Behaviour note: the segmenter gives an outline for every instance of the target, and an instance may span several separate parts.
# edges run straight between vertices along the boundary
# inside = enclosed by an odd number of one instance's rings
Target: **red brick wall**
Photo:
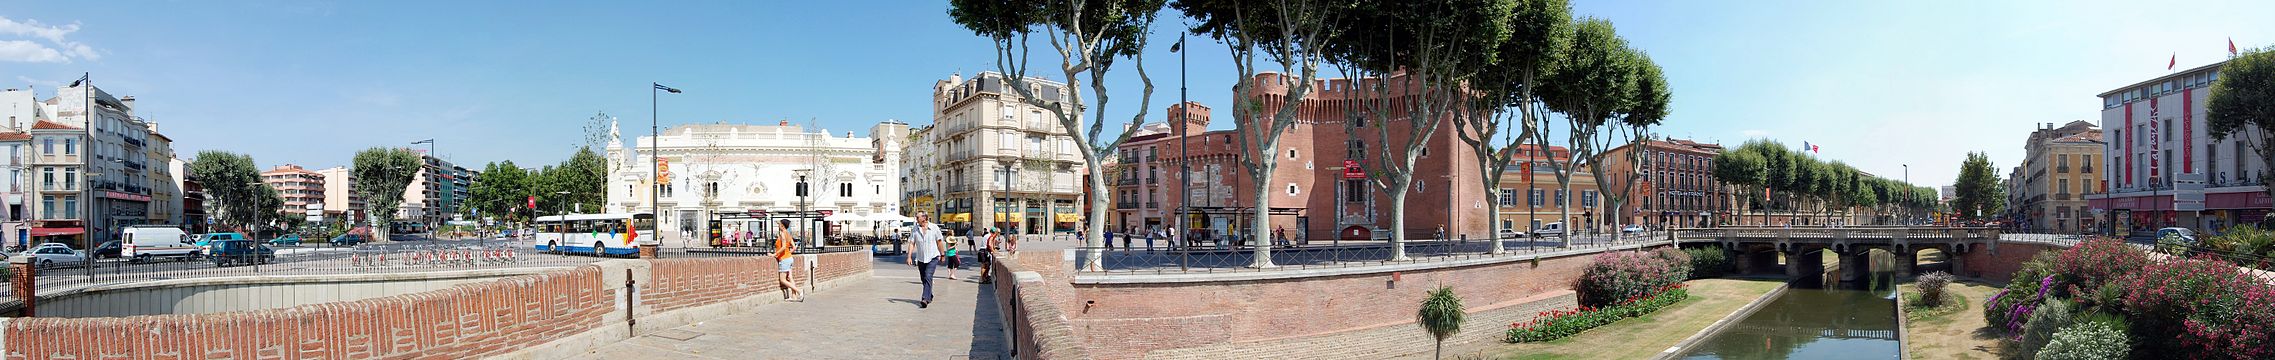
[[[1082,339],[1077,335],[1068,320],[1060,295],[1066,290],[1064,281],[1054,283],[1048,275],[1038,282],[1022,283],[1015,281],[1017,272],[1032,271],[1030,267],[1021,263],[1040,261],[1058,253],[1052,252],[1036,252],[1012,261],[993,262],[998,277],[993,284],[998,307],[1005,318],[1003,323],[1013,332],[1010,342],[1015,348],[1016,358],[1028,360],[1069,359],[1092,359],[1088,347],[1081,345]]]
[[[1536,269],[1530,261],[1403,272],[1394,284],[1391,273],[1231,282],[1167,284],[1072,284],[1067,313],[1090,353],[1102,359],[1143,358],[1153,351],[1234,343],[1306,338],[1410,322],[1427,290],[1441,284],[1453,287],[1476,312],[1523,304],[1518,300],[1569,290],[1570,282],[1577,278],[1594,254],[1542,259]],[[1096,305],[1085,310],[1080,304],[1095,300]]]
[[[776,294],[779,290],[776,280],[778,267],[772,257],[730,257],[724,258],[678,259],[651,261],[653,282],[642,286],[643,303],[658,312],[710,304],[752,296]],[[846,252],[815,255],[811,257],[816,263],[812,281],[820,282],[871,272],[872,260],[868,252]],[[800,256],[798,265],[793,268],[793,278],[804,287],[809,275],[805,262],[810,257]]]
[[[2031,259],[2041,252],[2067,250],[2064,246],[2046,244],[2001,242],[1995,252],[1988,249],[1979,247],[1962,255],[1965,268],[1960,275],[1969,276],[2000,282],[2010,281],[2014,272],[2020,269],[2023,263]]]
[[[120,318],[15,318],[6,323],[6,344],[0,344],[6,359],[78,358],[191,359],[220,358],[255,359],[354,359],[377,358],[459,359],[503,354],[601,328],[605,314],[624,311],[617,302],[624,284],[604,281],[602,265],[585,265],[577,268],[459,285],[442,290],[346,302],[310,305],[274,310],[188,315],[139,316]],[[646,315],[772,293],[775,266],[771,258],[664,259],[648,261],[654,273],[639,281]],[[867,252],[819,254],[815,282],[868,274],[871,262]],[[806,270],[801,265],[796,272],[803,285]]]
[[[8,359],[72,358],[85,359],[122,358],[179,359],[230,358],[246,359],[291,358],[467,358],[498,354],[601,327],[601,316],[615,309],[616,288],[601,283],[600,267],[588,265],[574,269],[456,286],[444,290],[355,301],[301,306],[278,310],[188,315],[139,316],[120,318],[17,318],[7,323],[5,353]]]

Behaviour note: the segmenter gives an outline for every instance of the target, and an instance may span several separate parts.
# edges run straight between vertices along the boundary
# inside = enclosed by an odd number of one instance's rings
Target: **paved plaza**
[[[575,359],[1008,359],[994,293],[976,282],[976,268],[969,266],[958,274],[963,280],[947,280],[944,268],[935,280],[935,301],[929,308],[919,309],[916,305],[920,290],[916,271],[897,257],[878,257],[873,277],[809,294],[806,302],[768,304],[753,312],[708,320],[611,344]]]

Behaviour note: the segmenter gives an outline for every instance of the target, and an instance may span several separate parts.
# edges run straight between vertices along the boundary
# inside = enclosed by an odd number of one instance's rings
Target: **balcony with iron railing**
[[[2055,196],[2055,200],[2059,201],[2063,201],[2072,200],[2073,197],[2073,193],[2057,193]]]
[[[2063,166],[2057,166],[2055,172],[2058,173],[2069,173],[2071,168],[2065,165]]]
[[[1138,203],[1134,202],[1117,202],[1116,209],[1121,209],[1125,210],[1130,209],[1137,209]]]

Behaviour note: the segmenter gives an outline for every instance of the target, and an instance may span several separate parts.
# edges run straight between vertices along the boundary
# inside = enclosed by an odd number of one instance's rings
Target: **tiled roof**
[[[57,129],[79,129],[81,128],[45,120],[40,120],[34,124],[32,128],[36,130]]]
[[[0,141],[26,141],[32,139],[32,137],[29,133],[11,131],[9,132],[0,132]]]

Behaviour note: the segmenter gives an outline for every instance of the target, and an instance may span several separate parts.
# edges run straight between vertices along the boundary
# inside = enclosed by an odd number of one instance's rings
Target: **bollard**
[[[9,265],[12,279],[9,279],[12,291],[22,300],[22,306],[20,312],[20,317],[34,317],[37,300],[36,292],[37,288],[35,283],[36,273],[35,258],[28,255],[17,255],[9,258]]]
[[[638,245],[637,246],[640,259],[653,259],[657,258],[658,245],[643,243]]]

